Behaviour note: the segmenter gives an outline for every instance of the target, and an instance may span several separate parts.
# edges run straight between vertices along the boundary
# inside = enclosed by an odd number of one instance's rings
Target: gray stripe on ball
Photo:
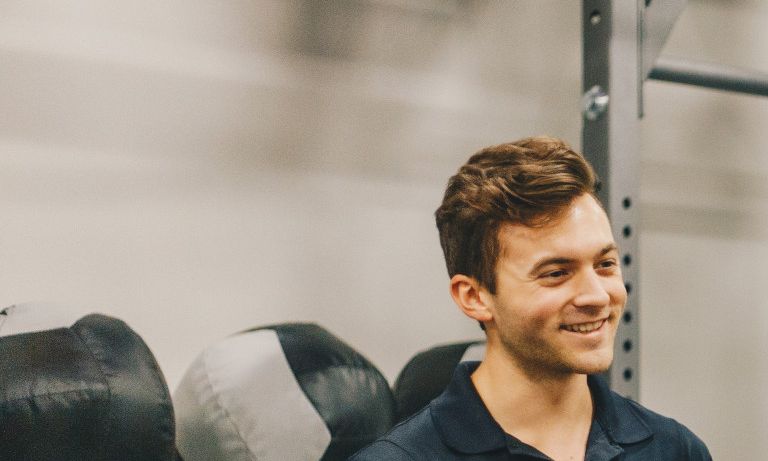
[[[267,329],[244,333],[227,338],[204,351],[187,372],[174,396],[177,419],[177,442],[180,453],[186,461],[316,461],[321,458],[331,440],[331,435],[325,423],[302,391],[286,359],[275,331]]]

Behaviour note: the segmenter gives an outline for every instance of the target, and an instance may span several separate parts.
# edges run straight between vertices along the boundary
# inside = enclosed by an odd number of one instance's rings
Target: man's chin
[[[606,372],[609,370],[612,363],[613,357],[612,353],[602,357],[589,357],[588,359],[580,360],[574,364],[573,369],[576,373],[583,374],[598,374]]]

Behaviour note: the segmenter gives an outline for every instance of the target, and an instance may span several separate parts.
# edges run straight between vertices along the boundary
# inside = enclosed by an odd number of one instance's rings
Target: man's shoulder
[[[654,446],[661,448],[669,454],[673,452],[678,453],[674,459],[689,460],[711,460],[711,455],[702,440],[683,424],[672,418],[660,414],[636,402],[613,393],[613,398],[620,402],[651,430],[653,434],[652,438]]]
[[[397,425],[381,438],[356,453],[349,461],[363,461],[384,459],[398,461],[410,461],[424,458],[425,454],[440,455],[445,449],[432,418],[430,404],[412,416]]]

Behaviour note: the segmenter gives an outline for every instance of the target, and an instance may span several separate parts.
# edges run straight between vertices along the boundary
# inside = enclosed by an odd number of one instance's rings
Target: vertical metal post
[[[583,40],[583,113],[582,150],[597,172],[600,182],[599,195],[611,219],[616,240],[621,252],[621,265],[628,293],[628,300],[617,334],[614,361],[608,375],[611,388],[620,394],[635,399],[639,399],[639,353],[638,252],[639,128],[642,47],[640,29],[644,0],[583,0],[582,22]]]

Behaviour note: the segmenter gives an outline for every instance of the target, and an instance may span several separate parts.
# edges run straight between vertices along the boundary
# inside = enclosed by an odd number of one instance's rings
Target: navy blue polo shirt
[[[458,365],[451,382],[443,393],[415,415],[396,426],[387,435],[355,454],[349,461],[391,460],[395,461],[438,460],[443,461],[460,460],[464,461],[539,460],[551,460],[548,456],[503,431],[489,413],[475,389],[470,377],[480,362],[465,362]],[[657,414],[628,399],[623,398],[610,390],[604,380],[596,376],[588,376],[588,383],[594,404],[594,415],[587,443],[586,461],[620,460],[625,461],[661,461],[712,460],[703,442],[685,427],[672,419]]]

